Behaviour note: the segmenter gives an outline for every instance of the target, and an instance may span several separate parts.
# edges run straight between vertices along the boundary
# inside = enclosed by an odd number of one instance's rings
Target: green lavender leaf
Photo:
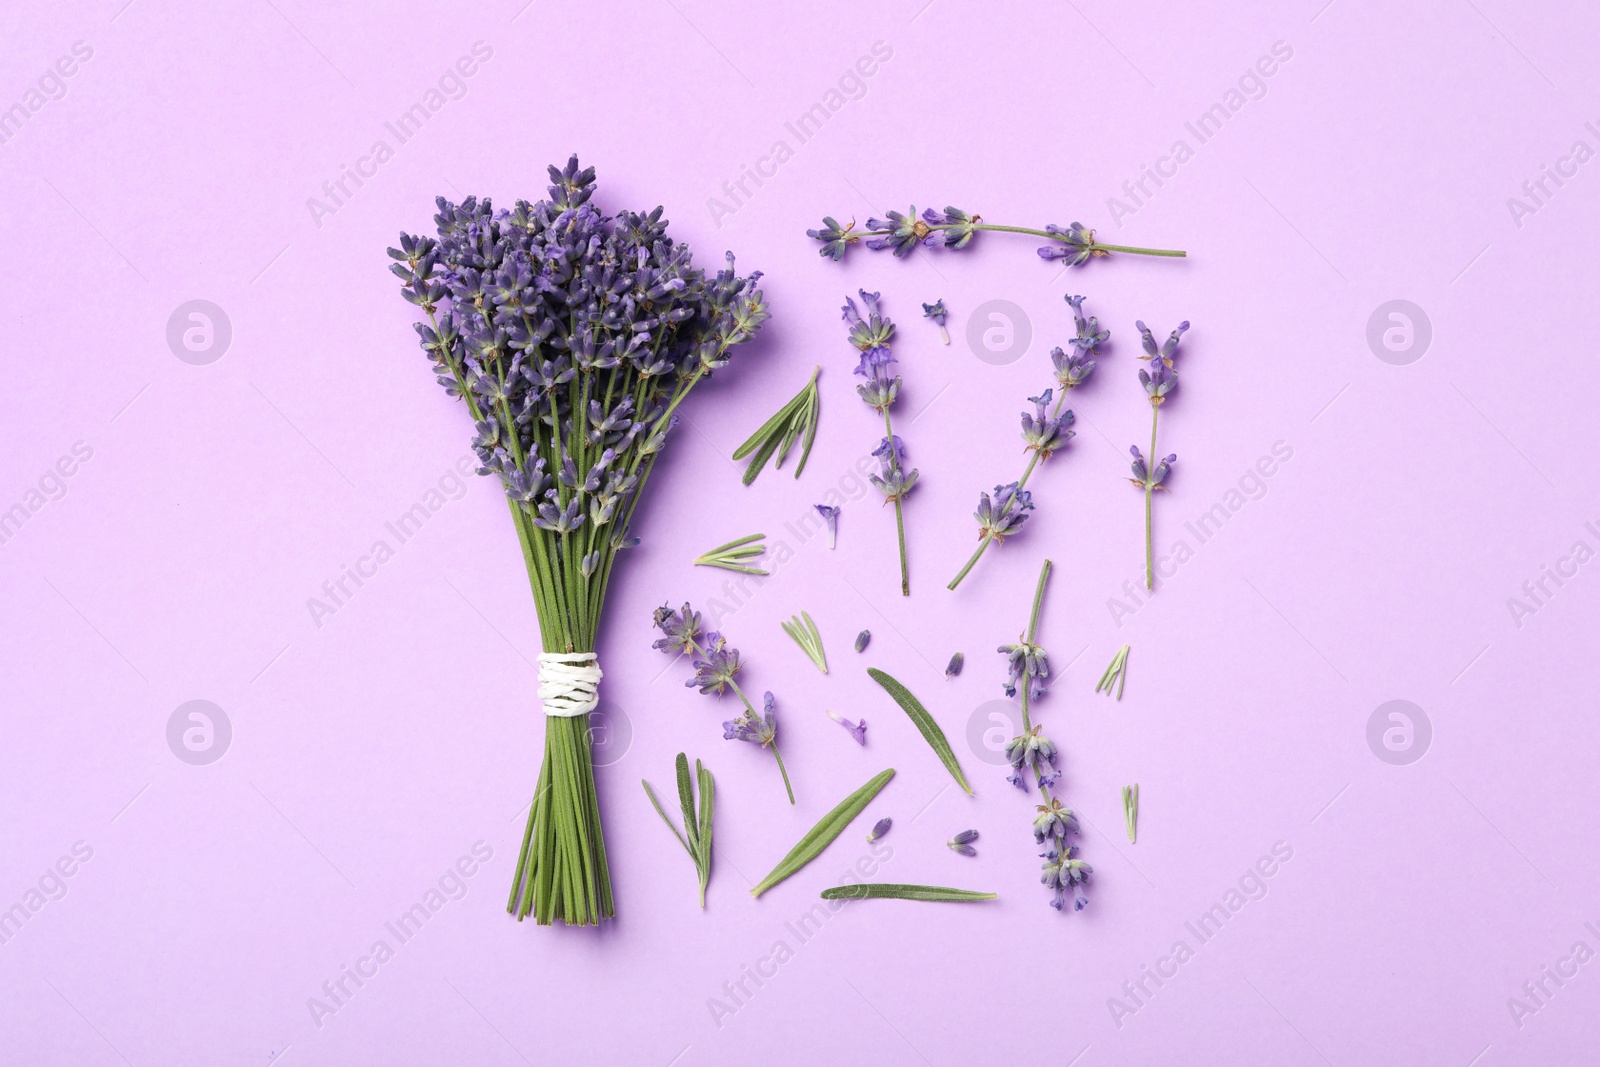
[[[711,844],[714,785],[709,771],[697,759],[696,771],[700,792],[700,808],[697,816],[693,795],[686,754],[680,752],[674,762],[680,802],[684,823],[684,832],[680,832],[667,813],[647,780],[641,780],[642,785],[655,809],[689,855],[696,866],[699,889],[699,900],[702,910],[705,905],[705,893],[709,878],[711,859]]]
[[[1115,699],[1120,701],[1126,675],[1126,662],[1129,651],[1129,645],[1125,644],[1116,654],[1097,684],[1095,692],[1111,696],[1115,687]]]
[[[802,473],[815,440],[820,404],[817,381],[821,365],[815,368],[806,386],[754,432],[733,454],[734,461],[752,456],[742,478],[743,485],[751,485],[770,459],[776,456],[775,467],[780,468],[798,437],[802,443],[801,455],[795,471],[796,479]]]
[[[943,902],[976,902],[997,899],[997,893],[931,886],[887,883],[864,883],[824,889],[821,894],[822,899],[898,899]]]
[[[802,611],[801,616],[792,616],[789,621],[781,623],[783,630],[793,639],[824,674],[828,673],[825,653],[819,631],[808,612]]]
[[[758,533],[739,538],[709,550],[693,560],[693,565],[715,567],[741,573],[763,576],[770,574],[766,570],[747,566],[744,561],[763,555],[765,551],[764,533]]]
[[[757,897],[795,873],[820,854],[861,812],[896,773],[891,767],[881,772],[841,802],[823,817],[751,892],[752,896]]]
[[[1139,785],[1136,783],[1130,786],[1123,786],[1121,792],[1125,817],[1126,831],[1130,844],[1136,843],[1136,831],[1139,797]]]
[[[905,686],[888,674],[875,668],[868,668],[869,676],[887,691],[908,715],[963,790],[970,796],[973,792],[943,731],[922,704]]]

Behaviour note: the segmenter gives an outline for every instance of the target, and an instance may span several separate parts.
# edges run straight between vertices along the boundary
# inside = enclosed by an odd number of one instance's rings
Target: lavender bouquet
[[[405,234],[389,253],[404,296],[425,318],[415,326],[440,386],[463,402],[477,429],[472,443],[484,474],[497,476],[505,490],[537,609],[543,651],[539,658],[538,696],[547,717],[544,755],[507,909],[547,924],[594,925],[614,914],[593,770],[588,715],[596,706],[600,672],[594,646],[615,556],[634,543],[629,524],[683,399],[769,318],[756,273],[740,278],[729,264],[712,278],[694,266],[688,246],[670,241],[661,210],[605,216],[592,204],[594,169],[580,169],[575,155],[564,168],[551,167],[548,199],[495,211],[487,197],[454,204],[438,198],[437,239]]]

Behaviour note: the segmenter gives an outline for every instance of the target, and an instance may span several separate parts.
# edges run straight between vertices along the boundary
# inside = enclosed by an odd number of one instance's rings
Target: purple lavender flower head
[[[832,710],[824,712],[829,718],[838,723],[847,730],[860,746],[866,746],[866,735],[867,725],[864,719],[855,724]]]
[[[1008,659],[1008,679],[1003,685],[1006,696],[1015,698],[1018,684],[1025,679],[1030,700],[1039,700],[1047,690],[1045,682],[1049,675],[1048,653],[1040,646],[1019,638],[1019,643],[999,646],[998,651]]]
[[[1147,356],[1140,358],[1153,359],[1158,357],[1168,367],[1172,367],[1172,358],[1178,348],[1182,335],[1190,326],[1189,321],[1183,321],[1158,348],[1153,335],[1142,321],[1136,321],[1136,328],[1140,331],[1142,344]]]
[[[978,854],[971,843],[979,839],[979,831],[970,829],[959,832],[947,843],[948,847],[959,854],[968,857],[974,857]]]
[[[1038,805],[1036,809],[1038,813],[1033,822],[1033,832],[1037,843],[1042,843],[1047,839],[1064,840],[1068,832],[1079,833],[1079,824],[1074,812],[1069,808],[1064,807],[1057,798],[1052,797],[1048,803]]]
[[[869,474],[869,479],[884,495],[886,504],[905,499],[919,479],[919,472],[915,468],[908,470],[902,466],[892,465],[890,455],[886,452],[880,456],[881,470],[876,474]]]
[[[1044,260],[1064,259],[1067,266],[1079,266],[1085,263],[1093,256],[1107,254],[1095,247],[1093,231],[1087,230],[1080,223],[1074,222],[1067,228],[1048,223],[1044,229],[1057,239],[1056,243],[1039,247],[1036,252]]]
[[[819,504],[813,506],[825,523],[828,534],[829,548],[833,549],[836,544],[837,527],[840,510],[839,506],[831,506]]]
[[[695,676],[684,684],[689,687],[698,687],[702,694],[721,694],[734,683],[735,677],[742,668],[741,656],[737,650],[727,646],[726,641],[721,634],[713,632],[706,635],[703,657],[697,657],[694,661]]]
[[[735,719],[724,722],[724,739],[729,740],[741,740],[766,747],[774,744],[776,733],[775,702],[772,692],[766,692],[763,699],[764,718],[748,710]]]
[[[947,206],[942,213],[929,208],[923,212],[922,219],[930,226],[946,227],[928,234],[924,243],[931,247],[940,244],[951,250],[958,250],[965,247],[971,240],[980,221],[980,216],[969,214],[952,206]]]
[[[1043,736],[1039,725],[1034,725],[1030,730],[1008,741],[1005,752],[1008,761],[1013,768],[1020,771],[1024,769],[1037,771],[1043,765],[1053,765],[1057,754],[1057,748],[1047,737]]]
[[[1034,506],[1029,491],[1020,488],[1019,483],[1015,482],[1000,486],[996,486],[992,497],[988,492],[980,493],[980,502],[974,514],[980,528],[980,536],[996,541],[1001,541],[1020,530]]]
[[[876,823],[868,834],[866,839],[870,843],[874,842],[888,833],[892,826],[892,818],[885,817]]]
[[[678,612],[664,605],[653,612],[653,625],[663,631],[664,637],[653,642],[652,647],[670,654],[693,651],[700,634],[701,616],[686,602]]]
[[[855,372],[872,380],[886,380],[889,376],[888,368],[896,362],[888,345],[896,331],[893,322],[883,315],[879,303],[880,294],[860,290],[859,295],[866,310],[865,317],[857,307],[854,300],[848,296],[842,310],[844,320],[847,324],[850,343],[862,354]]]
[[[866,240],[867,247],[876,250],[891,250],[896,257],[902,257],[910,253],[923,238],[930,232],[927,224],[918,219],[914,204],[905,215],[891,209],[884,220],[868,218],[866,229],[878,235]]]
[[[1139,379],[1149,398],[1152,406],[1158,406],[1178,387],[1178,373],[1170,363],[1158,358],[1152,360],[1151,368],[1147,370],[1140,368]]]
[[[1041,460],[1047,459],[1076,434],[1070,427],[1075,420],[1075,414],[1069,409],[1058,416],[1050,416],[1045,413],[1053,398],[1053,389],[1046,389],[1040,396],[1030,397],[1029,401],[1035,405],[1035,413],[1031,416],[1025,412],[1021,414],[1022,434],[1025,444],[1025,451],[1037,452]]]
[[[897,435],[884,437],[871,454],[879,459],[885,466],[902,467],[906,464],[907,455],[904,441]]]
[[[863,236],[854,230],[854,221],[842,226],[832,217],[824,217],[821,229],[810,229],[806,231],[807,236],[822,243],[819,254],[830,258],[836,262],[842,260],[849,245],[859,242]]]
[[[1089,864],[1074,858],[1078,848],[1053,839],[1046,852],[1039,854],[1047,860],[1042,866],[1041,883],[1054,891],[1050,905],[1058,910],[1063,909],[1066,890],[1073,889],[1074,911],[1082,910],[1088,902],[1083,887],[1094,870]]]

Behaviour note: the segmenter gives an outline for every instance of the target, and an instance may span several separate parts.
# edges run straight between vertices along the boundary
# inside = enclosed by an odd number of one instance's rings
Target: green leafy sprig
[[[821,369],[817,366],[806,386],[760,427],[732,454],[735,461],[752,456],[742,478],[743,485],[751,485],[771,458],[775,458],[774,467],[780,468],[796,440],[801,441],[801,454],[793,476],[798,479],[804,468],[816,436],[820,402],[817,381]]]
[[[1136,842],[1136,831],[1139,797],[1139,785],[1135,783],[1130,786],[1124,786],[1121,791],[1127,835],[1131,845]]]
[[[822,899],[860,900],[865,899],[897,899],[940,902],[978,902],[997,899],[997,893],[931,886],[889,883],[863,883],[824,889],[821,894]]]
[[[1097,684],[1095,692],[1111,696],[1114,687],[1115,691],[1115,699],[1120,701],[1125,680],[1127,658],[1130,646],[1125,644],[1118,651]]]
[[[807,655],[823,674],[828,674],[828,669],[820,632],[808,612],[802,611],[801,616],[794,616],[788,621],[781,623],[783,629]]]
[[[698,781],[699,805],[697,814],[686,754],[680,752],[676,759],[676,778],[685,831],[681,834],[667,814],[647,780],[640,780],[654,808],[689,854],[697,869],[700,907],[704,909],[711,864],[714,785],[711,773],[696,759],[694,779]]]
[[[748,566],[746,561],[752,561],[765,553],[764,533],[756,533],[721,545],[707,551],[693,560],[693,565],[713,567],[759,576],[768,576],[770,572],[759,568]]]

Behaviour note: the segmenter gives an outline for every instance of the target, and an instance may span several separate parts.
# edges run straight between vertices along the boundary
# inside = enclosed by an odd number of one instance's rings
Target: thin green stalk
[[[903,596],[909,596],[909,585],[908,564],[902,504],[901,499],[897,496],[894,501],[898,540]],[[887,435],[890,446],[889,453],[891,468],[897,476],[900,472],[900,467],[893,446],[894,437],[889,409],[886,406],[883,410]]]
[[[770,747],[774,755],[782,777],[786,790],[787,796],[792,806],[796,803],[790,780],[787,774],[785,765],[777,746],[775,740]]]
[[[1025,639],[1028,644],[1035,644],[1038,624],[1049,575],[1053,567],[1052,561],[1047,558],[1043,562],[1037,583]],[[1029,712],[1030,688],[1028,680],[1025,676],[1018,687],[1021,695],[1020,701],[1023,730],[1024,735],[1030,733],[1032,728]],[[1041,794],[1047,803],[1051,800],[1048,789],[1041,783],[1038,787]]]
[[[1108,244],[1092,240],[1089,246],[1091,251],[1114,252],[1165,257],[1186,258],[1186,252],[1181,250],[1172,250]],[[969,228],[976,230],[1016,233],[1035,236],[1068,244],[1063,237],[1041,229],[985,223],[977,223]],[[968,228],[954,224],[927,225],[928,232],[957,228]]]
[[[1153,484],[1154,473],[1157,464],[1156,447],[1159,404],[1154,402],[1154,397],[1152,404],[1152,427],[1149,457],[1147,462],[1145,492],[1145,514],[1147,589],[1153,590],[1154,569],[1153,563],[1152,514]]]

